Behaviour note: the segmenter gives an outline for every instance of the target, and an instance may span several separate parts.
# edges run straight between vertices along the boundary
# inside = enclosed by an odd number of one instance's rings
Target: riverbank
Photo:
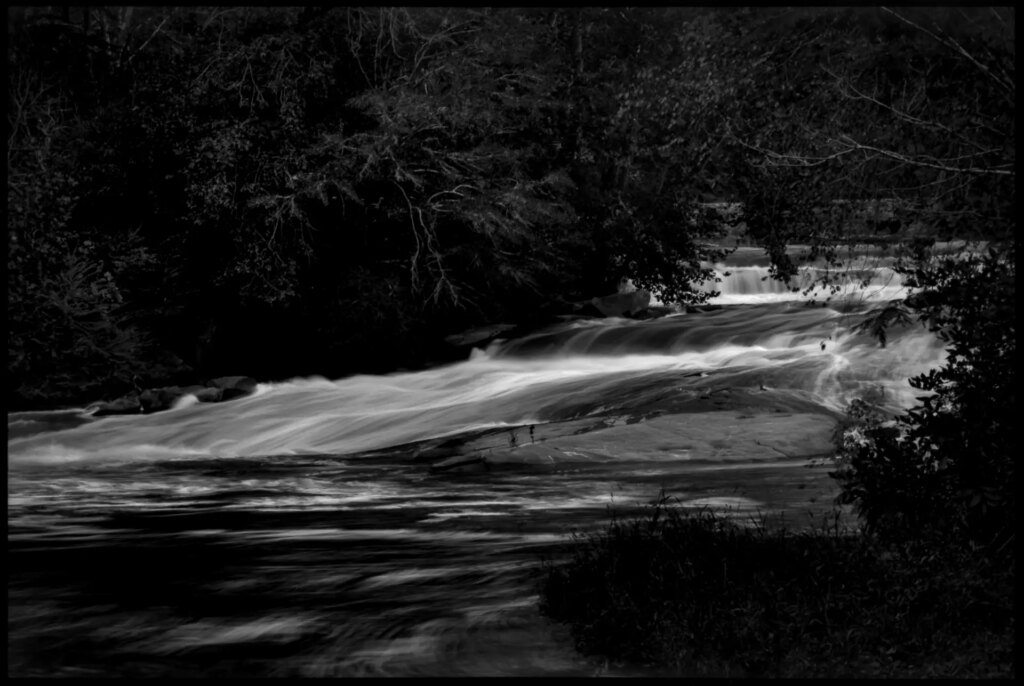
[[[1013,556],[990,560],[977,551],[929,542],[890,547],[855,531],[838,511],[819,521],[816,527],[800,531],[778,525],[778,519],[732,520],[705,510],[685,509],[663,499],[638,518],[612,522],[606,531],[577,538],[568,561],[547,564],[539,587],[543,613],[568,626],[580,651],[606,666],[642,665],[666,675],[692,677],[843,678],[1010,678],[1014,677]]]

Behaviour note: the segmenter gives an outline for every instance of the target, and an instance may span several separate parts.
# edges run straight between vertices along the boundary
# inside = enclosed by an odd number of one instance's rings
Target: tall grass
[[[568,624],[581,652],[620,664],[643,665],[683,676],[737,677],[1011,677],[1013,673],[1013,559],[987,560],[974,550],[921,546],[887,547],[845,525],[839,511],[809,529],[794,531],[763,517],[747,526],[708,510],[688,510],[664,498],[638,518],[614,520],[603,533],[576,537],[566,561],[545,563],[540,583],[542,610],[554,619]]]

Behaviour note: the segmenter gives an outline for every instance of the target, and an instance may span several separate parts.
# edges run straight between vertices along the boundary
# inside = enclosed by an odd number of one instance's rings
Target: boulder
[[[149,413],[157,412],[171,409],[176,401],[184,395],[185,391],[181,387],[175,386],[170,386],[153,389],[146,389],[140,394],[139,399],[144,412]]]
[[[596,318],[605,317],[604,313],[600,310],[590,301],[583,301],[585,302],[575,303],[573,308],[574,316],[578,318]]]
[[[647,309],[650,304],[651,296],[649,291],[641,289],[633,291],[613,294],[608,296],[592,298],[589,302],[605,317],[615,317],[632,316]]]
[[[179,399],[186,395],[194,395],[199,402],[216,402],[250,394],[256,389],[256,382],[249,377],[237,376],[235,377],[222,377],[211,381],[209,385],[170,386],[147,389],[138,394],[130,394],[112,401],[102,401],[88,406],[94,417],[122,414],[153,413],[171,409]]]
[[[250,377],[244,376],[227,376],[213,379],[207,382],[208,387],[216,388],[222,391],[220,400],[228,400],[249,395],[255,391],[257,384],[255,380]]]
[[[181,396],[188,395],[194,395],[199,402],[219,402],[223,396],[223,389],[215,387],[196,385],[191,385],[180,388]]]
[[[643,320],[657,319],[669,315],[678,313],[681,311],[671,306],[651,306],[638,312],[632,314],[633,318]]]
[[[494,324],[467,330],[458,334],[447,336],[444,340],[451,345],[460,346],[468,346],[491,341],[501,334],[517,328],[517,325],[511,324]]]
[[[197,399],[200,403],[213,402],[220,402],[223,398],[223,389],[214,387],[200,387],[199,390],[194,391],[190,391]]]
[[[130,394],[108,402],[106,401],[95,403],[89,406],[88,410],[94,410],[91,415],[98,417],[103,416],[125,414],[136,414],[140,412],[141,408],[139,396],[135,394]]]

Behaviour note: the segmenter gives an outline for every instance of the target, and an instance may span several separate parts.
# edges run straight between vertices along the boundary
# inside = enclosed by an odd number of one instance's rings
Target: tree
[[[111,246],[98,231],[76,226],[74,217],[83,197],[79,141],[84,125],[73,117],[68,96],[42,82],[32,71],[17,66],[9,73],[8,124],[8,299],[10,392],[15,399],[35,403],[115,392],[127,386],[133,374],[142,373],[147,362],[154,367],[152,342],[133,325],[125,311],[120,279],[132,268],[147,264],[152,258],[134,234]]]
[[[903,227],[902,236],[1004,239],[1011,234],[1013,167],[1013,72],[1012,13],[989,10],[880,10],[810,11],[796,22],[807,30],[810,42],[797,70],[773,69],[788,81],[806,70],[813,88],[794,101],[756,134],[736,131],[734,141],[748,150],[755,168],[784,183],[794,221],[784,238],[803,238],[823,247],[829,242],[877,234],[880,221]],[[752,220],[772,221],[770,211]],[[783,92],[797,88],[793,83],[776,89]],[[855,201],[837,207],[835,200]],[[849,221],[859,212],[862,222]]]
[[[807,240],[836,264],[835,245],[877,234],[883,220],[903,243],[896,248],[896,268],[918,292],[902,304],[948,344],[948,358],[942,367],[910,381],[925,393],[920,405],[890,423],[862,403],[851,411],[856,423],[840,438],[836,475],[842,487],[841,501],[855,504],[868,527],[888,536],[915,537],[930,533],[1001,546],[1012,536],[1014,498],[1009,413],[1015,398],[1012,373],[1015,348],[1013,313],[1015,305],[1013,11],[993,8],[962,10],[880,10],[811,12],[797,24],[818,27],[812,35],[841,36],[848,56],[829,53],[807,62],[828,88],[809,93],[798,117],[793,110],[757,135],[736,136],[737,143],[748,150],[758,175],[774,182],[760,186],[746,212],[748,221],[776,254],[795,239]],[[938,239],[984,239],[987,250],[966,243],[959,254],[940,258],[927,249]],[[864,326],[873,327],[892,312],[889,305],[868,317]]]
[[[725,255],[710,243],[722,231],[702,207],[708,188],[705,164],[716,142],[687,127],[700,118],[704,104],[682,76],[690,74],[698,61],[687,50],[702,12],[689,9],[600,9],[573,11],[565,37],[573,66],[570,96],[573,147],[568,151],[571,172],[578,189],[574,204],[583,223],[592,255],[591,284],[603,278],[605,289],[626,275],[641,287],[659,290],[663,301],[702,302],[708,295],[695,285],[714,276],[708,265]]]

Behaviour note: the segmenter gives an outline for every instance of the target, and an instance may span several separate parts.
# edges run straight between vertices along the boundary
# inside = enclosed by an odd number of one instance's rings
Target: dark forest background
[[[986,238],[1012,256],[1014,197],[1014,12],[1005,8],[409,8],[19,7],[8,8],[8,408],[46,407],[117,397],[135,388],[242,373],[262,379],[388,371],[446,360],[454,353],[443,337],[482,323],[538,323],[580,299],[612,292],[621,277],[664,291],[665,300],[700,301],[691,288],[727,227],[708,203],[743,202],[744,239],[766,246],[781,279],[796,270],[783,246],[800,240],[841,267],[835,248],[858,233],[904,246],[909,260],[938,238]],[[923,299],[914,313],[930,315]]]

